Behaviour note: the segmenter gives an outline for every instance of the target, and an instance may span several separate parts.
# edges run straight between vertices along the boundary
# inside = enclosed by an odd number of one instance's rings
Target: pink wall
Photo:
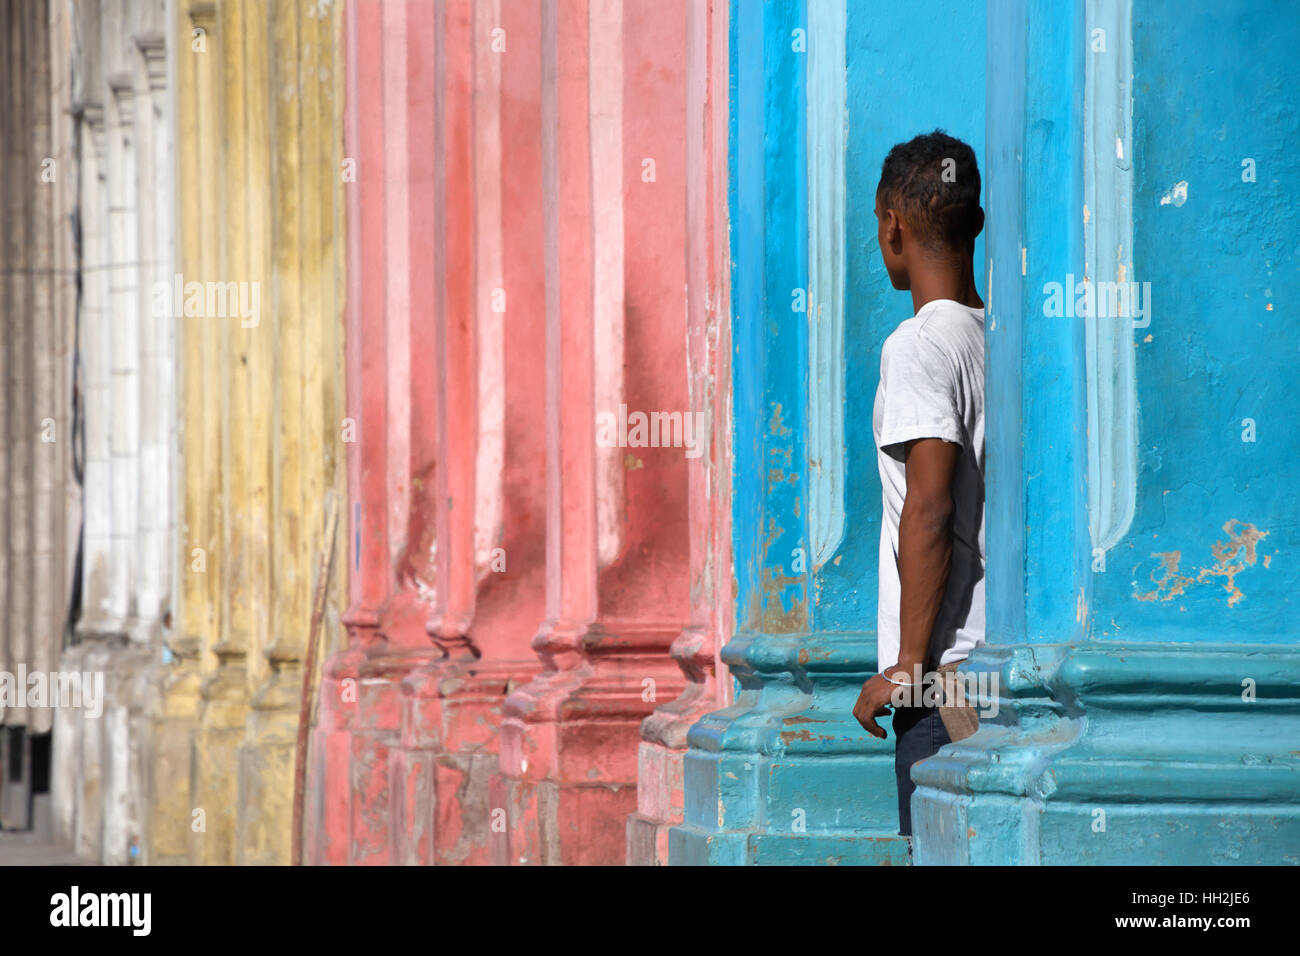
[[[683,759],[688,730],[702,715],[730,703],[730,681],[717,679],[722,670],[718,655],[731,633],[730,458],[728,423],[730,343],[726,294],[729,287],[726,230],[727,42],[727,2],[687,2],[681,19],[655,17],[659,6],[638,1],[625,7],[635,16],[639,50],[628,50],[629,63],[641,57],[643,81],[629,95],[629,114],[633,103],[658,102],[658,117],[643,131],[668,130],[673,140],[669,152],[683,158],[682,182],[660,176],[659,183],[684,193],[685,221],[680,223],[679,252],[685,273],[687,407],[706,416],[705,451],[688,462],[691,620],[670,648],[688,683],[679,697],[666,700],[643,722],[639,758],[636,813],[627,819],[627,862],[634,865],[667,865],[669,828],[681,821],[683,812]],[[684,98],[654,96],[655,65],[682,83]],[[637,219],[658,217],[669,240],[679,225],[675,216],[649,205]],[[673,256],[666,244],[658,252]]]
[[[546,670],[507,699],[499,777],[493,782],[492,805],[505,810],[509,824],[492,846],[495,863],[622,863],[627,854],[627,816],[636,809],[637,757],[641,720],[683,689],[682,671],[667,653],[689,616],[688,468],[683,448],[604,448],[596,442],[597,415],[619,411],[684,412],[688,407],[685,313],[684,62],[679,41],[686,17],[672,17],[661,3],[590,4],[577,0],[543,3],[543,183],[547,310],[547,619],[534,642]],[[653,183],[642,179],[645,159],[653,160]]]
[[[420,64],[408,64],[408,38],[420,35],[419,15],[426,5],[394,0],[374,0],[350,5],[344,23],[348,57],[345,153],[356,162],[356,183],[349,183],[349,287],[348,326],[349,414],[358,440],[349,445],[351,603],[346,619],[351,645],[326,663],[317,736],[317,828],[311,843],[317,861],[335,863],[390,863],[389,752],[399,741],[401,714],[400,681],[416,667],[440,655],[424,634],[435,575],[427,554],[434,499],[424,491],[435,469],[437,393],[428,387],[425,358],[436,351],[436,328],[422,304],[428,300],[419,283],[432,271],[412,264],[431,262],[436,246],[419,201],[428,199],[432,168],[418,139],[421,102],[433,100],[429,86],[409,82]]]
[[[347,153],[359,160],[358,182],[349,187],[349,408],[359,427],[348,466],[352,513],[350,646],[327,662],[316,740],[313,861],[336,863],[602,863],[659,862],[668,827],[680,817],[680,758],[686,726],[724,697],[714,677],[725,583],[725,442],[703,435],[699,459],[682,447],[621,447],[596,440],[599,415],[701,412],[714,430],[728,346],[718,327],[722,256],[705,234],[722,226],[709,106],[719,78],[710,68],[720,13],[708,4],[571,0],[352,0],[347,13],[348,75]]]
[[[437,595],[427,631],[444,656],[419,669],[403,685],[402,746],[394,757],[394,805],[397,860],[412,863],[487,863],[490,818],[486,787],[496,764],[497,734],[506,693],[539,670],[528,644],[543,614],[543,481],[537,462],[541,455],[544,365],[537,361],[543,342],[541,297],[528,294],[541,282],[539,256],[505,253],[507,237],[521,249],[539,245],[538,228],[525,218],[507,231],[505,195],[511,193],[510,214],[536,206],[541,181],[528,175],[525,159],[536,138],[536,120],[520,122],[501,91],[530,68],[526,47],[494,51],[492,31],[501,27],[510,38],[519,5],[449,0],[433,37],[443,55],[434,72],[440,107],[430,114],[435,178],[433,215],[439,256],[431,296],[439,343],[436,366],[439,467],[435,486]],[[538,61],[531,59],[535,87]]]

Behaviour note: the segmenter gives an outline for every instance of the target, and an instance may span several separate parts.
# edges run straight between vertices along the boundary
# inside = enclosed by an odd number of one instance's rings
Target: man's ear
[[[985,222],[985,215],[984,210],[980,207],[975,218],[975,223],[976,227],[972,236],[972,241],[982,233]]]
[[[886,240],[893,246],[901,245],[902,237],[902,221],[896,210],[890,208],[886,210]]]

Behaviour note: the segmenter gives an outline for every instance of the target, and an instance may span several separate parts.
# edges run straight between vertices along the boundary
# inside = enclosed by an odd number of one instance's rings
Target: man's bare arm
[[[935,437],[908,442],[904,449],[907,492],[900,518],[898,567],[900,583],[900,648],[899,665],[910,678],[917,663],[925,667],[929,641],[946,589],[952,558],[952,521],[954,509],[951,485],[961,446]]]
[[[855,718],[870,734],[883,739],[886,733],[874,719],[888,713],[887,707],[896,686],[889,678],[914,681],[916,664],[925,667],[929,640],[946,589],[952,554],[952,519],[954,508],[950,487],[961,446],[938,439],[928,438],[911,441],[904,446],[907,492],[900,518],[898,567],[900,582],[900,654],[898,664],[865,681],[853,710]]]

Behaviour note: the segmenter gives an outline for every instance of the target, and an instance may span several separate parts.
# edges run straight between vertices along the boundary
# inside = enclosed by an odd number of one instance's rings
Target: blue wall
[[[961,0],[933,0],[919,6],[847,3],[847,95],[845,345],[845,535],[832,560],[802,576],[792,571],[790,557],[796,548],[807,548],[806,493],[790,463],[806,458],[807,339],[803,315],[790,313],[791,288],[808,288],[808,249],[805,58],[788,55],[790,32],[805,25],[807,10],[797,2],[736,4],[733,24],[732,197],[734,396],[736,415],[733,530],[737,570],[737,630],[787,627],[796,631],[874,631],[881,495],[871,425],[882,341],[912,312],[910,297],[891,288],[877,245],[873,203],[882,161],[891,145],[939,127],[971,144],[984,167],[984,10]],[[983,287],[984,240],[980,237],[975,258],[978,284]],[[766,43],[766,63],[737,51],[754,49]],[[787,520],[764,524],[764,510],[785,513]],[[941,55],[943,70],[925,66]]]
[[[1224,14],[1211,2],[1010,0],[893,4],[820,0],[732,0],[731,197],[736,635],[722,653],[742,687],[734,705],[695,724],[686,761],[686,822],[671,835],[673,863],[906,862],[894,814],[893,741],[869,739],[849,716],[861,680],[874,670],[880,490],[870,423],[882,341],[911,311],[909,296],[891,290],[879,256],[872,202],[882,159],[892,144],[937,127],[972,143],[981,159],[988,233],[975,262],[986,303],[988,641],[962,668],[997,680],[978,733],[913,768],[916,863],[1296,862],[1300,823],[1295,781],[1300,765],[1300,659],[1289,619],[1297,506],[1289,486],[1300,463],[1300,389],[1291,385],[1300,336],[1288,313],[1300,290],[1300,127],[1296,106],[1300,17],[1282,2]],[[1119,274],[1150,286],[1149,325],[1044,315],[1044,284],[1087,276],[1103,282]],[[824,144],[838,134],[824,60],[791,49],[799,30],[827,48],[843,34],[845,124],[843,180]],[[791,292],[812,287],[835,292],[813,317],[791,310]],[[1113,543],[1099,568],[1093,534]],[[1254,419],[1257,441],[1243,442],[1244,418]],[[1246,157],[1255,160],[1255,183],[1241,180]],[[1112,33],[1098,50],[1096,24]]]
[[[1297,511],[1286,485],[1296,472],[1298,399],[1286,373],[1296,364],[1297,330],[1281,317],[1297,290],[1297,123],[1295,113],[1297,15],[1283,5],[1249,4],[1249,15],[1219,13],[1221,4],[1094,0],[1086,7],[1047,0],[989,0],[988,247],[993,275],[987,335],[989,644],[973,653],[961,670],[996,677],[998,713],[969,738],[914,766],[915,862],[985,864],[1300,863],[1300,656],[1288,614],[1294,572],[1286,563]],[[1151,286],[1149,324],[1045,314],[1045,283],[1121,275]],[[1230,606],[1225,573],[1241,561],[1252,524],[1257,562],[1235,571],[1240,597]],[[1255,418],[1259,441],[1241,442],[1245,417]],[[1256,159],[1257,183],[1240,179],[1245,157]]]
[[[732,98],[731,201],[733,265],[733,393],[736,427],[733,439],[733,541],[737,582],[738,630],[768,631],[803,631],[807,625],[808,579],[790,568],[790,554],[805,544],[802,473],[806,374],[806,335],[791,310],[791,289],[808,287],[805,151],[805,55],[791,51],[791,32],[807,26],[803,3],[788,0],[776,3],[732,3]],[[782,514],[786,520],[768,521],[771,514]]]
[[[669,838],[672,863],[906,863],[908,843],[899,837],[892,740],[873,739],[853,720],[852,708],[862,683],[876,668],[876,599],[881,499],[871,422],[882,341],[911,311],[910,297],[889,287],[875,239],[874,194],[883,157],[892,144],[939,127],[983,150],[984,10],[955,0],[899,8],[838,0],[733,0],[731,7],[731,210],[734,439],[733,530],[737,598],[735,638],[721,652],[740,688],[733,706],[702,718],[690,731],[685,762],[685,821]],[[805,311],[795,306],[800,290],[808,295]]]
[[[938,128],[972,145],[984,176],[985,20],[982,6],[959,0],[932,0],[919,4],[848,3],[847,10],[846,313],[846,537],[837,554],[841,562],[825,564],[817,576],[814,627],[827,630],[875,630],[877,606],[877,564],[881,511],[881,492],[871,425],[883,340],[912,313],[910,294],[892,289],[878,248],[874,201],[882,160],[892,145]],[[977,285],[984,292],[984,241],[981,235],[975,254]]]
[[[1295,643],[1296,633],[1291,597],[1300,587],[1298,478],[1300,474],[1300,324],[1295,319],[1300,293],[1300,127],[1296,88],[1300,88],[1300,13],[1293,2],[1222,3],[1205,0],[1138,0],[1134,4],[1134,278],[1151,283],[1150,326],[1135,329],[1138,402],[1138,478],[1135,515],[1127,537],[1107,557],[1106,571],[1097,576],[1092,628],[1099,638]],[[1250,526],[1267,535],[1254,542],[1255,564],[1246,561]],[[1242,182],[1244,158],[1254,159],[1256,182]],[[1242,441],[1247,418],[1255,420],[1256,442]],[[1185,180],[1186,200],[1170,191]]]

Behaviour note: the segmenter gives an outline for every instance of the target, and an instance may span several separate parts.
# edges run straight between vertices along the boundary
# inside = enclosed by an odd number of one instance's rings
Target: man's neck
[[[949,263],[927,263],[912,276],[911,291],[915,315],[924,305],[937,300],[952,300],[971,308],[984,309],[984,304],[975,286],[972,260],[966,259],[957,264]]]

